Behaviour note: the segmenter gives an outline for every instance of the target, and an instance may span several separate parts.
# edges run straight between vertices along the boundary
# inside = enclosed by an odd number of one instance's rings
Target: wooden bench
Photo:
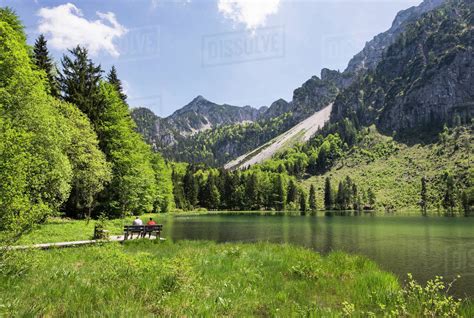
[[[159,224],[157,225],[128,225],[124,226],[124,240],[126,240],[130,237],[131,238],[133,238],[133,234],[137,234],[137,237],[145,237],[147,233],[149,236],[153,235],[158,238],[160,238],[161,233],[163,226],[164,225]]]

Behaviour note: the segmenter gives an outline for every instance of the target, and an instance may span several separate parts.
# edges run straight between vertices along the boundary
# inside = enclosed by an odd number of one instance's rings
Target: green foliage
[[[312,212],[316,212],[317,210],[316,193],[315,186],[312,184],[311,183],[309,194],[309,207],[311,211]]]
[[[331,210],[334,206],[334,193],[333,189],[331,185],[331,182],[329,177],[326,177],[325,179],[324,194],[324,206],[326,210]]]
[[[472,126],[464,126],[448,129],[445,140],[426,144],[405,144],[395,141],[394,138],[382,135],[373,126],[368,129],[364,129],[360,132],[359,141],[351,148],[344,152],[343,156],[334,163],[331,169],[321,176],[314,176],[302,181],[308,190],[312,183],[318,189],[324,189],[326,177],[330,177],[332,183],[337,185],[349,176],[357,187],[357,199],[362,207],[392,210],[393,209],[420,209],[421,192],[427,212],[437,209],[444,209],[443,203],[447,190],[445,171],[449,171],[452,178],[450,186],[454,186],[453,191],[449,191],[448,199],[454,197],[454,201],[450,199],[454,212],[458,211],[463,208],[462,201],[462,193],[466,191],[465,199],[472,184],[469,170],[472,165],[473,150],[472,146],[473,140]],[[325,193],[317,191],[317,202],[323,205]],[[426,189],[422,192],[422,178],[425,178]],[[367,197],[370,188],[372,200]]]
[[[419,293],[417,287],[401,288],[394,275],[382,271],[371,261],[359,256],[352,256],[338,252],[322,256],[309,250],[289,245],[279,245],[266,243],[246,244],[218,244],[200,241],[192,242],[164,243],[145,241],[128,242],[124,245],[111,243],[100,246],[25,252],[19,251],[13,254],[0,273],[1,316],[95,316],[98,312],[112,316],[229,316],[233,317],[262,316],[340,316],[345,312],[357,316],[369,316],[369,312],[376,316],[401,316],[416,317],[434,313],[438,316],[469,315],[467,303],[446,299],[438,282]]]
[[[40,34],[35,43],[33,52],[34,52],[33,60],[38,69],[44,71],[46,76],[46,83],[49,91],[52,96],[59,97],[59,83],[56,78],[57,74],[56,67],[49,53],[47,46],[47,42],[43,34]]]
[[[448,212],[452,213],[456,205],[456,192],[454,179],[452,175],[448,172],[445,172],[444,176],[445,184],[445,190],[443,198],[443,206]]]
[[[96,123],[97,130],[100,140],[101,148],[104,152],[108,161],[112,164],[112,179],[102,194],[103,207],[110,216],[123,216],[129,214],[140,214],[153,211],[153,208],[157,194],[154,171],[151,163],[152,155],[150,148],[134,130],[134,125],[127,106],[121,99],[115,87],[107,83],[100,83],[99,93],[104,111],[100,115],[99,119]]]
[[[154,156],[135,129],[114,67],[107,78],[110,83],[103,83],[101,79],[102,70],[89,59],[87,50],[78,46],[63,57],[60,78],[61,95],[57,92],[54,62],[49,55],[46,41],[42,35],[37,40],[31,56],[21,24],[15,14],[9,9],[0,9],[0,119],[1,149],[0,162],[2,178],[0,188],[2,193],[0,221],[0,228],[11,230],[18,234],[27,229],[34,223],[44,221],[47,216],[62,209],[69,217],[87,217],[105,212],[109,216],[121,216],[158,210],[165,211],[173,207],[171,173],[167,163],[158,155]],[[59,101],[53,96],[60,96],[66,101]]]
[[[62,61],[62,72],[60,72],[60,82],[63,98],[67,101],[77,106],[82,112],[86,114],[92,123],[96,131],[99,132],[98,125],[105,107],[101,93],[100,84],[102,71],[100,67],[95,65],[89,58],[87,49],[79,46],[69,51],[70,56],[64,55]],[[103,137],[99,134],[100,139]]]
[[[172,178],[172,170],[169,163],[164,160],[160,153],[153,153],[151,163],[154,171],[156,186],[157,184],[157,192],[154,204],[154,211],[167,212],[171,211],[174,207],[173,185]]]
[[[53,103],[57,110],[64,118],[66,128],[64,132],[70,135],[70,139],[66,151],[72,166],[71,192],[64,208],[66,215],[74,217],[82,217],[86,216],[90,217],[93,209],[97,206],[97,195],[104,189],[104,185],[111,180],[111,172],[110,165],[106,161],[105,155],[100,151],[97,136],[92,127],[87,117],[75,106],[65,102],[55,101]]]
[[[41,73],[33,68],[22,27],[17,18],[10,9],[0,9],[0,127],[1,138],[0,145],[3,149],[0,155],[1,175],[0,183],[1,227],[19,233],[26,229],[33,222],[41,221],[49,214],[58,209],[69,196],[72,168],[67,156],[68,136],[63,133],[67,129],[62,118],[53,106],[51,97],[46,94],[45,85]]]
[[[305,214],[307,210],[307,200],[306,193],[302,190],[300,190],[299,197],[299,199],[300,209],[299,209],[302,214]]]
[[[126,102],[127,96],[123,91],[122,83],[120,79],[118,78],[117,71],[114,65],[111,69],[110,71],[107,75],[107,82],[115,87],[119,95],[123,102]]]

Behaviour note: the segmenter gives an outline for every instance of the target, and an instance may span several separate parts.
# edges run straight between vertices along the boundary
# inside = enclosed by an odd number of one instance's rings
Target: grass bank
[[[348,176],[357,184],[359,191],[371,188],[376,196],[376,208],[382,210],[386,207],[393,208],[397,210],[408,209],[419,209],[421,185],[421,177],[427,177],[427,197],[428,209],[443,211],[442,205],[445,189],[444,173],[448,172],[456,177],[457,187],[462,188],[460,184],[473,183],[473,179],[474,137],[472,127],[468,128],[460,127],[445,136],[445,140],[424,144],[420,143],[406,144],[397,141],[392,138],[378,133],[375,127],[371,127],[368,134],[348,153],[342,158],[324,175],[311,177],[303,181],[303,185],[309,189],[310,185],[314,184],[316,188],[318,208],[324,206],[323,199],[325,178],[330,177],[333,188],[337,189],[337,184]]]
[[[380,270],[376,264],[366,258],[339,253],[332,253],[325,257],[306,249],[289,245],[278,245],[266,243],[250,244],[220,244],[200,241],[194,242],[184,241],[176,243],[141,240],[129,242],[123,245],[114,243],[98,246],[40,251],[13,251],[3,263],[0,274],[0,316],[115,316],[288,316],[339,316],[345,314],[366,316],[372,313],[379,315],[393,311],[394,315],[403,315],[402,309],[411,315],[418,316],[423,313],[423,297],[413,297],[403,291],[395,276]],[[474,311],[466,306],[459,308],[455,305],[454,309],[472,315]]]

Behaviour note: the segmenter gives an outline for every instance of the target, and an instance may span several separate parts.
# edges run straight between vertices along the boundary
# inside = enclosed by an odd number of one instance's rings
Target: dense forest
[[[104,213],[110,217],[118,217],[133,213],[139,214],[156,210],[166,211],[173,206],[171,175],[170,167],[159,154],[153,153],[135,129],[115,67],[105,77],[102,69],[88,57],[88,51],[82,47],[73,48],[61,59],[61,68],[57,68],[48,51],[45,38],[40,36],[32,49],[27,45],[24,27],[11,9],[1,8],[0,13],[0,188],[1,229],[20,233],[32,223],[39,222],[59,212],[72,217],[89,217]]]

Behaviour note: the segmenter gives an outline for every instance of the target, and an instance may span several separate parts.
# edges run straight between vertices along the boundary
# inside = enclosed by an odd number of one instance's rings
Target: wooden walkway
[[[6,248],[12,250],[38,249],[62,248],[67,247],[72,247],[86,245],[90,245],[98,243],[121,242],[125,241],[123,234],[118,236],[111,236],[106,240],[91,240],[73,241],[67,242],[45,243],[28,245],[12,246]],[[158,239],[155,237],[144,237],[147,239],[153,240]],[[128,241],[137,239],[136,238],[132,239],[128,239]],[[164,238],[158,238],[164,241]]]

